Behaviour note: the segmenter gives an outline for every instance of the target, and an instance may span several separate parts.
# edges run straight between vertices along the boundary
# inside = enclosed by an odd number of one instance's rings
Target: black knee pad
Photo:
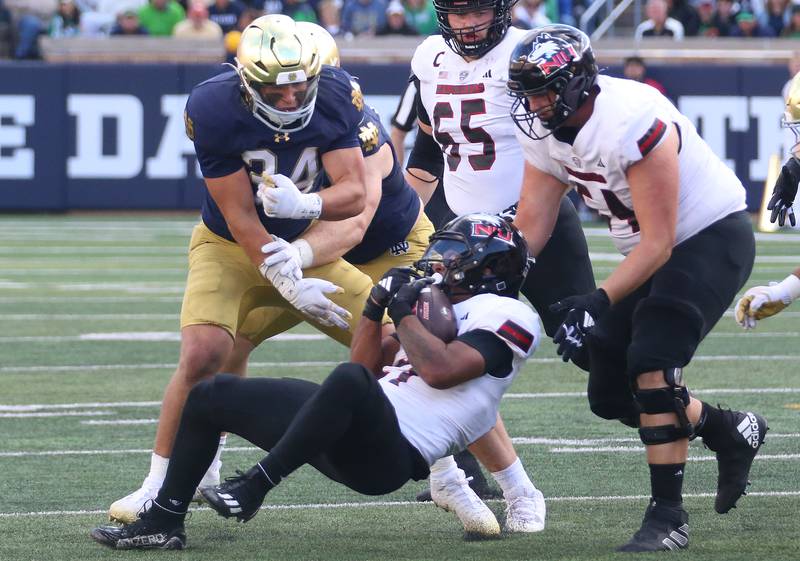
[[[678,426],[672,425],[664,425],[652,427],[639,427],[639,433],[643,444],[664,444],[684,438],[691,438],[694,433],[693,425],[689,422],[686,412],[686,408],[689,404],[690,400],[689,392],[683,384],[681,368],[670,368],[662,370],[667,387],[649,390],[645,389],[636,389],[634,394],[641,413],[648,414],[675,413],[678,418]]]
[[[674,298],[655,296],[647,296],[638,304],[632,318],[634,329],[627,352],[627,369],[633,383],[640,373],[685,366],[689,362],[704,334],[704,321],[701,311],[690,303]]]
[[[626,368],[623,350],[609,348],[608,343],[590,336],[587,347],[591,366],[587,391],[587,395],[591,411],[600,418],[611,420],[619,420],[630,426],[638,426],[638,410],[625,372]]]

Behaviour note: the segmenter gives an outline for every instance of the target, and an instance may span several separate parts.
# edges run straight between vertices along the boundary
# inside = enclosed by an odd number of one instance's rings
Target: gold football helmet
[[[797,148],[800,143],[800,72],[793,77],[785,102],[785,110],[782,122],[783,126],[791,129],[795,137],[795,144],[794,148]]]
[[[307,125],[313,114],[322,62],[316,40],[286,15],[273,14],[257,18],[243,31],[236,58],[236,69],[243,87],[246,101],[255,117],[273,130],[284,133],[300,130]]]
[[[311,22],[296,22],[297,28],[312,36],[316,43],[322,64],[339,67],[340,65],[340,57],[338,47],[332,35],[325,29],[319,25]]]

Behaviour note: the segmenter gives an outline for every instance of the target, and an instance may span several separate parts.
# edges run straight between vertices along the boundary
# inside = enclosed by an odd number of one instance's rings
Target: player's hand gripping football
[[[610,306],[609,298],[603,289],[598,289],[588,294],[572,296],[558,302],[549,307],[550,311],[555,312],[568,311],[562,324],[554,335],[553,340],[558,346],[557,352],[566,363],[583,347],[586,337],[591,331],[599,318],[607,311]]]
[[[408,283],[413,279],[419,278],[417,274],[409,267],[393,268],[386,272],[380,280],[372,289],[365,305],[363,312],[363,316],[373,321],[380,321],[383,317],[384,312],[392,299],[402,286]]]
[[[392,299],[388,306],[388,313],[395,326],[399,326],[402,319],[409,315],[413,315],[413,308],[416,303],[423,288],[428,285],[435,283],[437,279],[433,277],[424,277],[402,285]]]
[[[756,328],[757,321],[774,315],[780,312],[800,296],[800,279],[794,275],[790,275],[780,283],[773,282],[768,286],[757,286],[749,289],[737,303],[735,310],[735,320],[746,329]]]
[[[277,218],[300,219],[314,219],[320,216],[322,208],[322,199],[317,193],[302,193],[291,179],[281,174],[262,174],[263,182],[258,185],[257,196],[261,201],[266,217]]]
[[[787,216],[791,225],[795,227],[796,221],[793,208],[793,204],[795,199],[800,181],[800,161],[795,157],[791,157],[784,165],[776,182],[770,201],[768,202],[767,209],[772,211],[770,217],[770,222],[774,223],[777,219],[779,225],[784,226]]]

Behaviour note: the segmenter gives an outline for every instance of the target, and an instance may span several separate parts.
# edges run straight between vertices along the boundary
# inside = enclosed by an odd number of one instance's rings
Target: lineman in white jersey
[[[550,26],[528,33],[515,48],[510,61],[508,88],[516,98],[513,114],[527,161],[517,219],[534,255],[542,248],[554,223],[558,202],[568,188],[575,187],[587,203],[607,217],[615,244],[626,257],[596,291],[564,299],[555,307],[569,312],[554,338],[565,361],[577,350],[588,347],[591,364],[587,393],[592,411],[603,418],[618,419],[637,428],[646,449],[651,478],[651,500],[639,531],[619,551],[677,550],[688,546],[688,517],[682,505],[682,486],[689,439],[700,435],[708,447],[716,452],[719,472],[715,510],[726,514],[745,491],[750,467],[767,431],[766,421],[758,414],[718,409],[689,395],[681,371],[690,361],[698,344],[718,321],[750,273],[756,250],[741,183],[700,138],[694,126],[654,89],[636,82],[599,76],[588,36],[570,26]]]
[[[524,160],[516,139],[510,113],[512,100],[505,91],[508,57],[524,31],[510,26],[512,0],[433,0],[441,35],[427,38],[417,49],[412,60],[412,78],[418,85],[417,111],[420,127],[407,167],[407,179],[427,202],[441,176],[448,209],[445,217],[471,212],[512,212],[519,198]],[[552,336],[567,313],[548,309],[550,305],[572,294],[592,291],[595,285],[585,238],[576,212],[571,202],[565,197],[561,202],[557,224],[545,249],[537,258],[537,266],[528,277],[521,291],[540,315],[545,332]],[[496,461],[504,450],[514,450],[502,425],[498,423],[499,434],[492,434],[470,449],[491,472],[498,473]],[[508,528],[518,531],[535,531],[540,526],[524,524],[524,500],[506,497],[509,502]],[[473,479],[473,487],[484,497],[489,496],[484,478],[471,456],[464,454],[457,460]],[[588,370],[586,356],[576,352],[572,361]],[[531,487],[521,466],[517,474],[521,486]],[[438,504],[436,488],[444,484],[432,478],[432,499]]]
[[[256,515],[268,491],[306,462],[328,477],[362,494],[377,495],[393,492],[408,481],[426,478],[435,461],[464,447],[493,428],[502,396],[539,342],[538,316],[516,297],[529,265],[526,241],[511,223],[495,216],[474,214],[459,218],[432,236],[429,248],[418,264],[426,275],[441,274],[441,286],[454,304],[458,325],[457,337],[448,344],[428,332],[411,310],[421,291],[433,278],[412,278],[410,269],[391,269],[373,289],[353,339],[351,362],[339,365],[321,385],[302,380],[236,377],[224,374],[198,384],[187,399],[165,481],[152,505],[136,522],[123,526],[101,526],[90,533],[97,542],[118,549],[182,549],[185,545],[184,517],[198,483],[214,456],[221,430],[240,435],[270,453],[248,471],[202,493],[213,509],[223,516],[246,521]],[[485,536],[499,535],[500,528],[491,512],[466,530]],[[398,331],[382,340],[381,326],[386,308]],[[380,372],[386,356],[395,356],[394,365],[383,370],[386,374],[379,382],[373,372]]]

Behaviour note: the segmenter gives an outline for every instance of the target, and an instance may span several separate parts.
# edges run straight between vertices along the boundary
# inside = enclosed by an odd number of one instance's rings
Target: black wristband
[[[383,318],[385,310],[382,306],[380,306],[373,301],[369,296],[362,312],[362,316],[368,319],[376,322],[380,322]]]

